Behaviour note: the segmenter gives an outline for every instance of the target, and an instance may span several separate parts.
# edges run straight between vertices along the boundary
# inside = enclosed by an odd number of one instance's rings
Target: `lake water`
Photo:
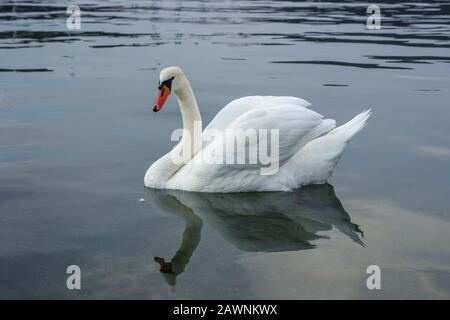
[[[66,26],[66,1],[0,1],[0,298],[63,298],[224,299],[427,298],[450,299],[450,89],[450,4],[442,2],[397,4],[378,0],[382,13],[381,30],[366,29],[366,3],[233,1],[81,1],[81,30],[69,30]],[[173,96],[157,115],[151,109],[161,67],[179,64],[191,80],[205,124],[230,100],[247,95],[295,95],[312,102],[312,109],[342,123],[370,106],[374,111],[368,126],[351,141],[328,185],[306,187],[292,193],[274,193],[227,195],[145,190],[142,177],[150,164],[169,150],[171,130],[181,126],[181,116]],[[66,289],[66,267],[77,264],[82,272],[81,290]],[[367,266],[378,265],[381,270],[381,290],[367,290]]]

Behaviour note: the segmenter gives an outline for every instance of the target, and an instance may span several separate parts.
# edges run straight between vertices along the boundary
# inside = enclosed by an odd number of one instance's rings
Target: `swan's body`
[[[261,191],[290,191],[303,185],[323,183],[328,179],[350,139],[365,126],[371,110],[363,112],[342,126],[335,128],[335,120],[324,119],[323,116],[309,109],[310,103],[297,97],[249,96],[234,100],[225,106],[205,129],[203,133],[194,130],[195,124],[202,123],[196,100],[188,81],[179,67],[170,67],[161,71],[160,80],[163,88],[160,96],[163,101],[155,104],[154,111],[159,111],[168,94],[163,97],[164,85],[169,80],[168,93],[171,86],[177,98],[183,118],[183,126],[197,144],[188,141],[184,135],[179,144],[167,154],[158,160],[147,170],[144,180],[146,187],[202,192],[238,192]],[[275,175],[261,175],[261,164],[207,164],[201,161],[224,143],[229,129],[279,129],[279,170]],[[187,149],[192,150],[193,157],[183,163],[174,163],[173,154]],[[205,143],[205,132],[209,129],[217,129],[224,133],[223,137]]]

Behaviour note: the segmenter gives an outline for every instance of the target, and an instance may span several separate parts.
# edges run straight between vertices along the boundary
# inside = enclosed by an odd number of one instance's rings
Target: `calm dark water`
[[[84,1],[77,3],[82,9],[81,31],[66,29],[66,1],[0,1],[0,298],[152,298],[292,298],[450,298],[450,169],[450,54],[450,4],[444,2],[410,3],[380,2],[382,18],[380,31],[365,28],[367,3],[236,1]],[[229,101],[240,96],[260,94],[301,96],[313,104],[313,109],[342,123],[369,106],[375,110],[368,126],[351,142],[328,185],[307,187],[292,193],[208,195],[145,190],[142,179],[148,166],[171,148],[170,132],[182,124],[176,102],[172,97],[163,111],[155,115],[150,109],[157,86],[159,68],[178,64],[188,74],[206,123]],[[82,269],[82,290],[72,291],[66,289],[66,267],[75,263]],[[366,268],[373,264],[381,266],[382,290],[368,290]]]

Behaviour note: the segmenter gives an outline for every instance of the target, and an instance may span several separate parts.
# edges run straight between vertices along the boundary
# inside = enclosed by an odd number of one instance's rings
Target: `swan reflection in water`
[[[228,241],[242,251],[274,252],[304,250],[316,247],[311,241],[328,237],[317,233],[330,230],[334,227],[355,242],[364,246],[362,241],[363,233],[357,224],[351,222],[350,217],[336,196],[332,185],[328,184],[306,186],[293,192],[238,193],[232,194],[196,193],[172,190],[146,189],[149,195],[157,206],[164,211],[180,216],[184,219],[186,225],[179,249],[169,262],[160,257],[154,257],[155,261],[160,264],[160,270],[170,285],[175,285],[177,276],[183,272],[200,241],[203,220],[215,229]]]

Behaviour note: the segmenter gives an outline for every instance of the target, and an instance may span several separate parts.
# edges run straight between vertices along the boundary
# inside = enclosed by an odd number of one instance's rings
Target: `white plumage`
[[[219,129],[223,134],[209,142],[204,142],[202,146],[187,163],[177,165],[172,162],[171,152],[180,152],[183,148],[183,140],[170,152],[154,163],[147,171],[144,182],[147,187],[174,189],[201,192],[238,192],[261,191],[290,191],[303,185],[323,183],[328,179],[349,140],[365,126],[370,115],[370,110],[364,111],[342,126],[335,128],[335,121],[331,119],[324,119],[323,116],[309,109],[310,104],[305,100],[294,97],[258,96],[250,96],[237,99],[226,105],[204,130]],[[279,152],[278,173],[271,175],[262,175],[260,170],[263,165],[259,163],[253,164],[208,164],[201,160],[211,156],[224,145],[228,134],[237,130],[277,129],[279,133]],[[166,79],[173,77],[172,87],[179,102],[185,129],[192,130],[192,122],[201,120],[195,98],[188,81],[180,69],[175,66],[162,70],[160,77],[161,84]],[[241,154],[252,148],[255,141],[250,140],[243,145],[244,149],[237,147],[236,154]]]

